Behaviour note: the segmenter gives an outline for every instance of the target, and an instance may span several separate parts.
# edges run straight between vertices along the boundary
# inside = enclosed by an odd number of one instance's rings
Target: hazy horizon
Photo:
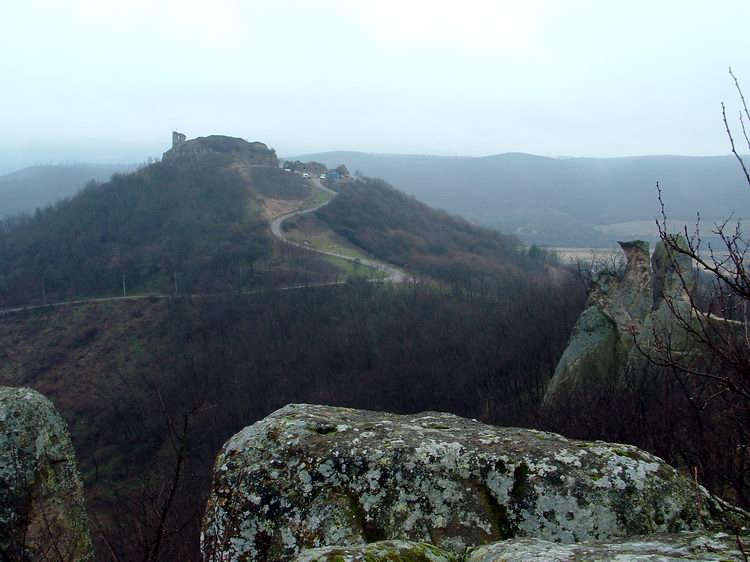
[[[196,1],[110,2],[32,0],[0,5],[0,59],[5,84],[0,96],[0,117],[4,134],[0,144],[0,172],[36,163],[81,162],[138,162],[167,150],[172,129],[192,137],[218,133],[266,142],[282,155],[348,150],[371,153],[479,156],[518,152],[547,156],[608,157],[665,154],[693,156],[727,154],[729,148],[721,118],[720,102],[727,101],[730,116],[737,115],[737,96],[727,70],[730,64],[743,82],[750,85],[750,66],[742,56],[748,46],[744,25],[750,15],[750,3],[733,0],[710,5],[703,2],[599,2],[580,0],[564,4],[543,0],[520,3],[468,0],[464,3],[383,0],[348,3],[341,0],[324,0],[311,5],[289,0],[267,3],[224,0],[207,5]]]
[[[80,157],[68,157],[67,153],[61,154],[60,158],[55,158],[52,154],[47,158],[33,158],[13,160],[0,160],[0,175],[5,175],[28,168],[38,166],[108,166],[114,165],[137,166],[147,161],[151,158],[159,158],[169,147],[165,145],[163,150],[147,152],[138,152],[137,149],[122,152],[115,155],[113,150],[107,151],[113,155],[107,156],[97,156],[96,146],[91,146],[91,157],[86,158],[86,153],[82,151],[78,153]],[[348,153],[398,158],[404,157],[476,159],[499,157],[507,155],[520,154],[535,157],[558,159],[583,159],[604,160],[638,158],[716,158],[732,156],[732,153],[695,155],[681,154],[639,154],[615,156],[592,156],[548,155],[525,152],[513,151],[491,154],[468,155],[448,154],[436,154],[405,152],[369,152],[344,149],[338,150],[337,149],[294,154],[279,154],[280,159],[292,159],[318,156],[327,154]],[[260,139],[245,139],[251,141]]]
[[[34,166],[80,166],[139,165],[151,159],[159,159],[170,147],[170,143],[165,142],[162,148],[155,144],[149,145],[144,143],[144,147],[152,146],[154,150],[142,149],[137,146],[127,146],[119,151],[116,144],[103,151],[101,145],[97,145],[56,148],[49,151],[26,153],[19,158],[15,159],[7,154],[0,155],[0,176]],[[729,152],[710,154],[633,154],[610,156],[570,155],[552,155],[512,150],[498,153],[469,155],[459,154],[444,154],[416,152],[362,151],[343,148],[290,154],[278,153],[280,160],[313,157],[328,154],[347,153],[399,158],[405,157],[475,159],[490,158],[517,154],[535,157],[555,159],[597,159],[602,160],[640,158],[716,158],[734,156]],[[260,139],[241,137],[249,141],[264,141]],[[188,139],[196,138],[188,135]],[[744,156],[745,151],[739,151]]]

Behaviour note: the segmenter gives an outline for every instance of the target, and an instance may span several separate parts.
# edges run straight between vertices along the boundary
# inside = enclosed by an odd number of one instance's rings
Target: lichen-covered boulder
[[[92,559],[92,547],[84,508],[82,483],[76,465],[75,455],[65,422],[48,399],[31,389],[0,387],[0,554],[1,560],[52,560],[79,561]]]
[[[572,335],[551,379],[544,397],[544,407],[553,407],[566,404],[571,397],[586,387],[611,378],[625,362],[633,346],[634,335],[640,333],[651,311],[653,298],[648,243],[643,241],[619,242],[624,252],[627,262],[625,270],[621,275],[615,272],[601,271],[595,281],[586,308],[575,324]]]
[[[713,562],[745,561],[738,547],[737,537],[726,533],[681,533],[669,535],[653,535],[610,541],[593,541],[576,544],[560,544],[533,538],[514,539],[480,547],[469,555],[466,562],[639,562],[646,560],[662,562],[678,562],[683,560]],[[747,553],[750,544],[747,537],[743,537],[740,542]]]
[[[304,549],[326,546],[355,546],[380,540],[395,539],[429,543],[458,555],[468,547],[514,537],[528,536],[553,541],[569,542],[661,532],[672,532],[724,525],[723,505],[658,458],[631,446],[569,440],[555,434],[512,428],[498,428],[444,413],[428,413],[406,416],[314,405],[289,405],[231,437],[217,458],[212,489],[203,526],[202,548],[207,561],[290,561]]]
[[[455,562],[455,558],[449,554],[429,544],[408,542],[409,541],[381,541],[357,547],[328,547],[306,550],[294,559],[294,562]]]

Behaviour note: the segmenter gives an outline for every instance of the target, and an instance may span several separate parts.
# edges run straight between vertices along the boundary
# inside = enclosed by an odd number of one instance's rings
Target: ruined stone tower
[[[182,133],[176,132],[178,131],[173,131],[172,136],[172,147],[173,149],[176,145],[186,141],[186,135]]]

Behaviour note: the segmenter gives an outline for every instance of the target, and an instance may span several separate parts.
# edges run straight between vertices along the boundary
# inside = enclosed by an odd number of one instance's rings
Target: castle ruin
[[[172,148],[173,148],[177,145],[186,141],[186,135],[182,133],[176,132],[178,131],[173,131],[172,136]]]

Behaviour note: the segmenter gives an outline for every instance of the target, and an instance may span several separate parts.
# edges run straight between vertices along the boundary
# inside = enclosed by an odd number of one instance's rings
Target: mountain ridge
[[[380,177],[428,204],[462,216],[475,223],[519,236],[524,242],[552,246],[602,247],[615,245],[617,239],[624,237],[644,237],[654,242],[657,237],[654,219],[660,215],[655,182],[662,186],[668,216],[679,224],[694,224],[696,210],[708,221],[725,219],[733,210],[738,217],[750,217],[750,211],[741,186],[742,176],[733,156],[664,156],[658,155],[609,158],[555,158],[523,153],[508,153],[478,157],[450,157],[419,155],[392,155],[345,151],[314,154],[295,157],[342,162],[351,170],[357,170],[367,176]]]
[[[102,164],[72,163],[71,164],[41,165],[31,166],[0,175],[0,219],[23,212],[32,212],[73,194],[83,188],[90,181],[108,181],[115,173],[125,173],[133,170],[136,165]]]

